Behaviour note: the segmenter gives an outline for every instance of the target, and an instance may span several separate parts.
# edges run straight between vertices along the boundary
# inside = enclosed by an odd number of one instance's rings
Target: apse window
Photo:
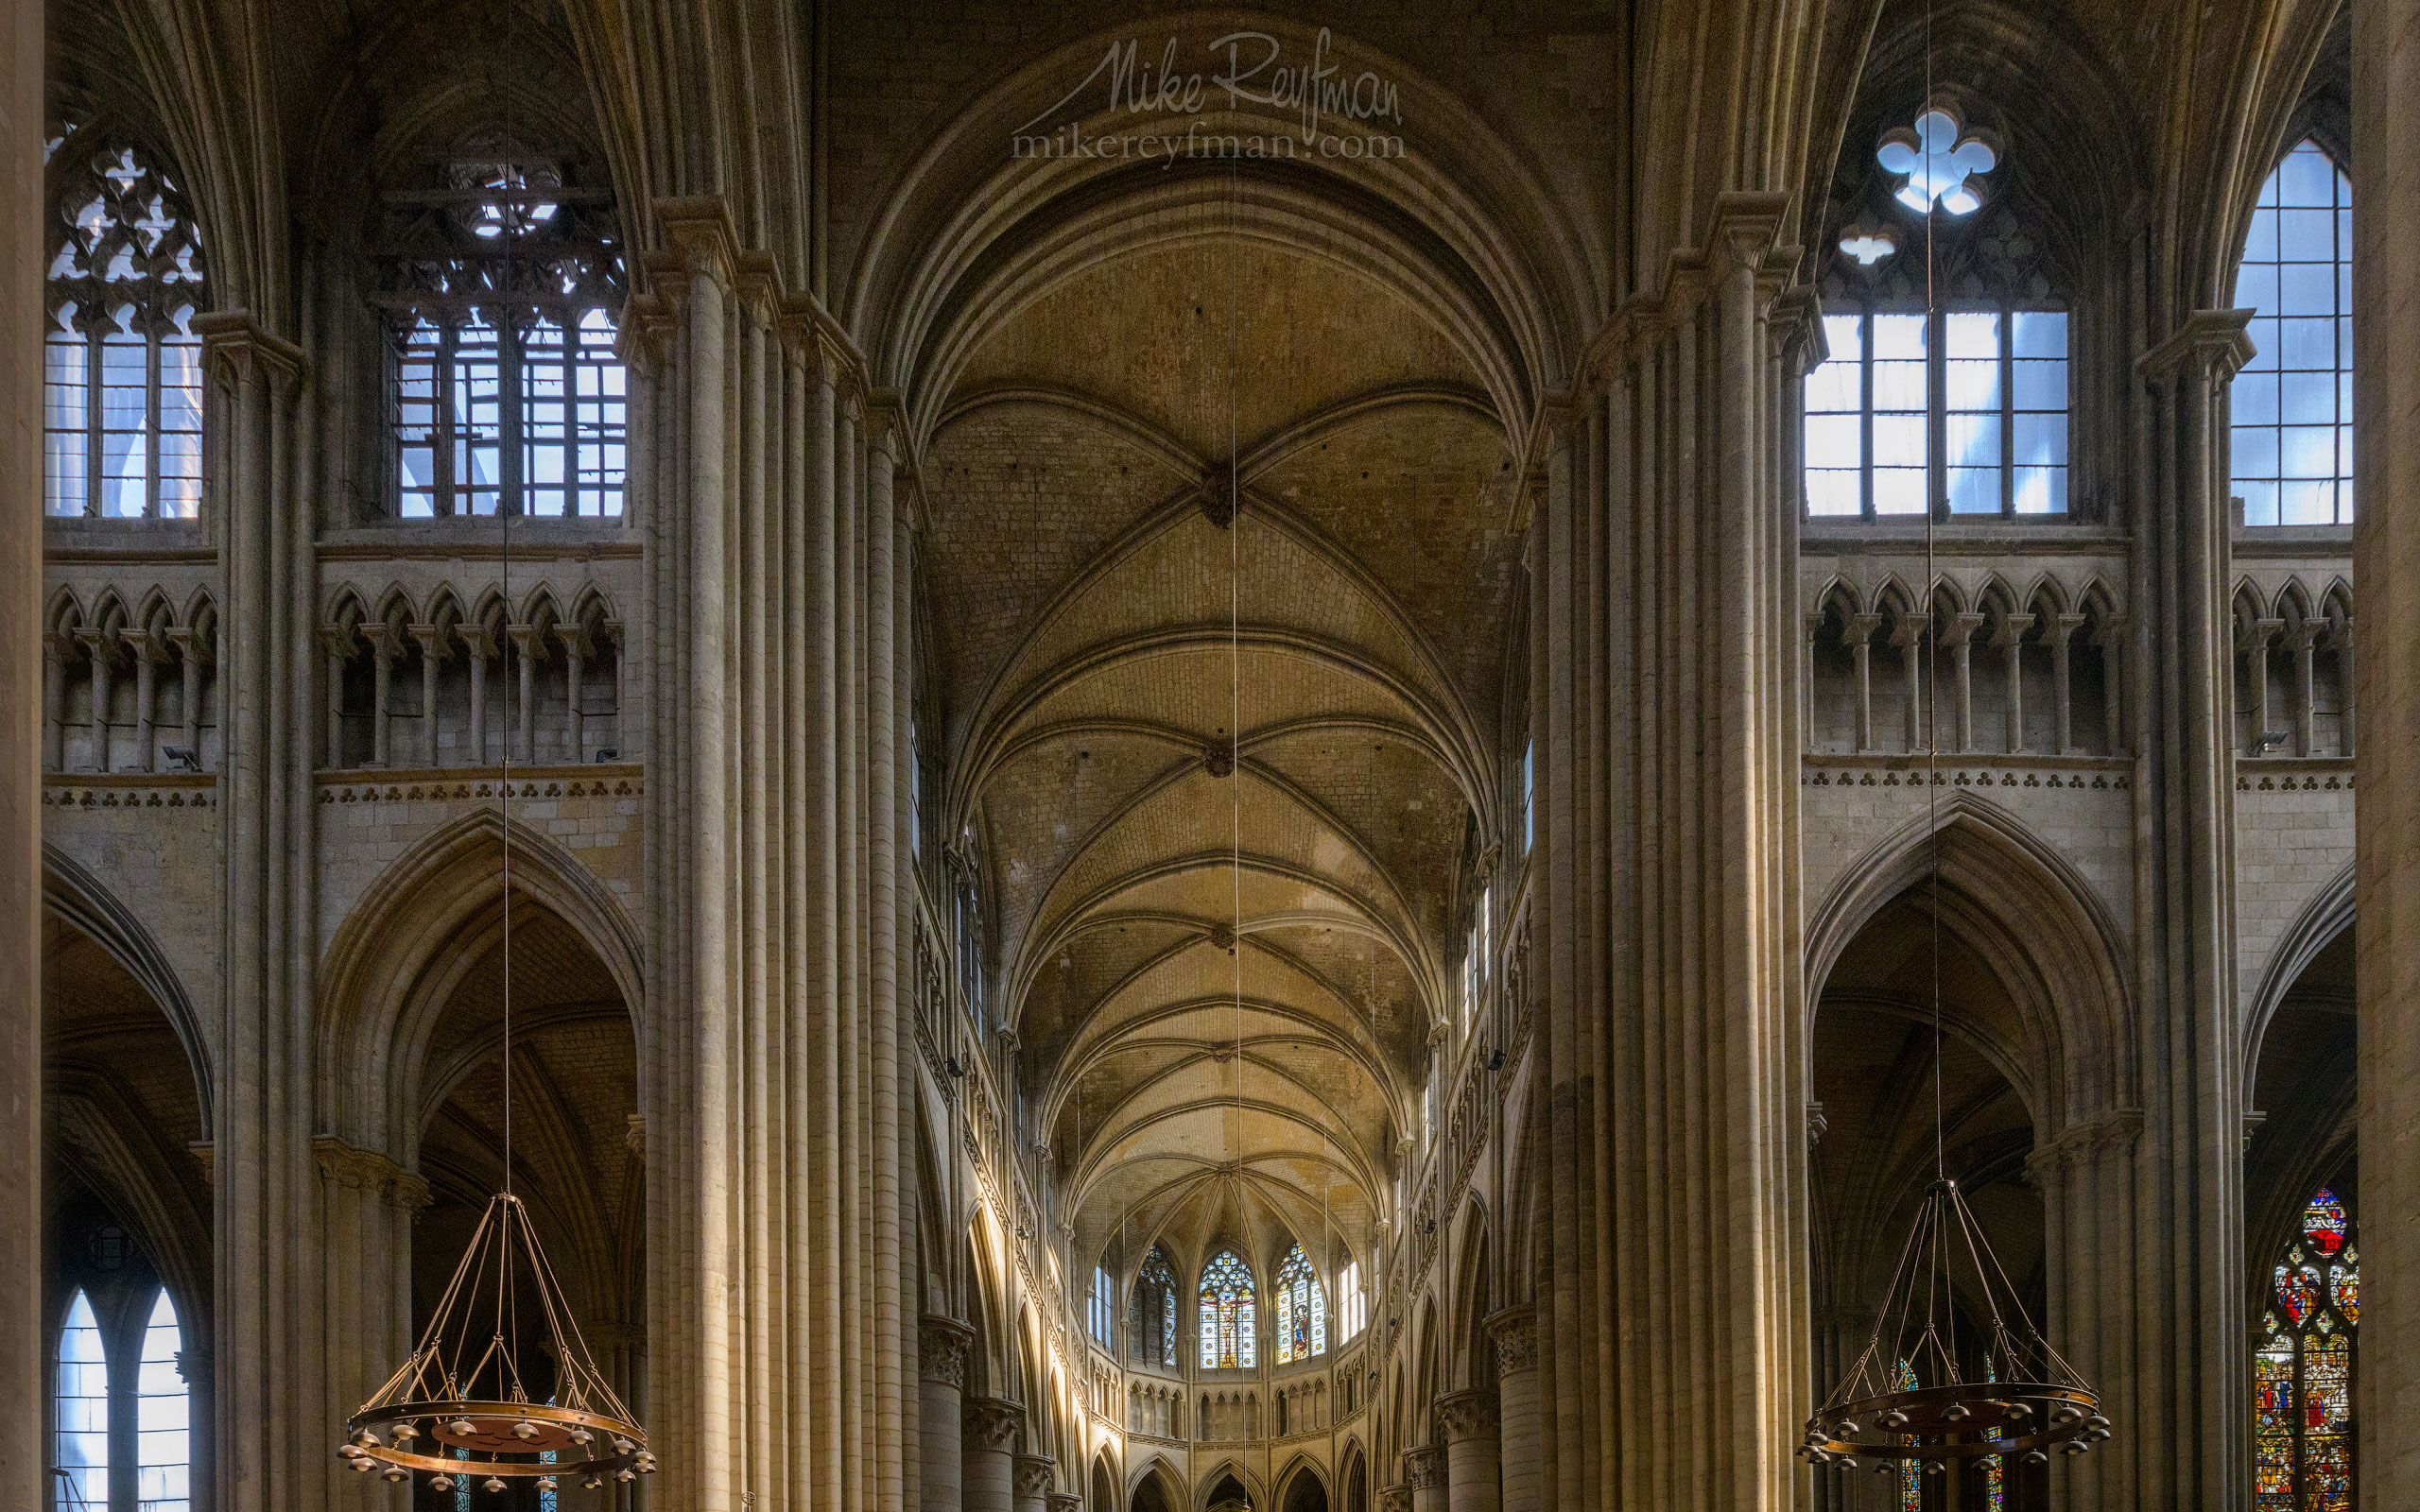
[[[133,146],[95,142],[75,130],[50,154],[55,232],[45,282],[44,510],[49,516],[189,520],[199,513],[203,400],[200,342],[191,320],[205,300],[200,245],[176,182]]]
[[[447,166],[443,187],[398,192],[387,198],[379,304],[388,318],[392,509],[404,519],[507,513],[598,520],[620,517],[627,478],[628,374],[619,355],[617,316],[624,295],[623,258],[607,195],[568,186],[559,166],[496,138],[476,145]]]
[[[1298,1242],[1280,1264],[1275,1276],[1276,1355],[1279,1365],[1307,1360],[1325,1353],[1327,1346],[1324,1287]]]
[[[1256,1294],[1252,1271],[1231,1249],[1217,1256],[1202,1270],[1200,1290],[1200,1367],[1206,1369],[1253,1368],[1256,1364]]]
[[[2353,517],[2353,355],[2351,308],[2351,190],[2348,178],[2316,143],[2306,141],[2287,154],[2263,184],[2254,211],[2236,285],[2235,305],[2256,311],[2246,331],[2256,351],[2231,387],[2233,492],[2242,501],[2243,524],[2257,526],[2350,524]]]
[[[1827,359],[1808,373],[1804,389],[1805,498],[1814,518],[1970,517],[2056,517],[2067,514],[2069,456],[2068,314],[2064,310],[2002,307],[1926,313],[1880,309],[1824,316]]]

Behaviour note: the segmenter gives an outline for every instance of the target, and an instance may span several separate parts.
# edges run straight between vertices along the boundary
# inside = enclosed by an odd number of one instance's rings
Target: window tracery
[[[627,381],[616,349],[626,271],[608,194],[567,184],[561,167],[497,135],[468,142],[446,167],[443,187],[388,194],[377,302],[389,320],[392,508],[406,519],[496,512],[611,519],[622,513],[627,438]]]
[[[1278,1364],[1295,1363],[1325,1354],[1327,1349],[1325,1291],[1299,1243],[1293,1246],[1275,1272],[1276,1355]]]
[[[1137,1362],[1173,1370],[1176,1362],[1177,1292],[1175,1274],[1162,1247],[1155,1244],[1143,1259],[1130,1300],[1130,1352]]]
[[[2347,1209],[2332,1190],[2323,1187],[2306,1203],[2298,1230],[2276,1265],[2255,1364],[2255,1512],[2348,1512],[2353,1504],[2353,1408],[2351,1392],[2360,1309],[2359,1261]]]
[[[194,518],[199,512],[201,476],[202,401],[199,339],[190,322],[205,300],[204,262],[192,217],[174,179],[134,147],[71,129],[53,150],[52,223],[45,287],[44,510],[53,517]]]
[[[1200,1293],[1201,1366],[1205,1369],[1253,1368],[1256,1364],[1256,1291],[1251,1268],[1231,1249],[1217,1255],[1201,1271]]]
[[[2230,394],[2233,488],[2247,525],[2344,524],[2353,519],[2353,352],[2351,324],[2351,188],[2348,178],[2315,142],[2307,140],[2289,152],[2261,186],[2238,268],[2234,303],[2256,312],[2247,329],[2256,352],[2233,380]]]

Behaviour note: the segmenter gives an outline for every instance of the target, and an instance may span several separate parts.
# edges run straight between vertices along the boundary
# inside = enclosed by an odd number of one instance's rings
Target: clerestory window
[[[193,518],[199,514],[201,478],[202,410],[200,342],[190,322],[204,301],[204,270],[199,238],[176,180],[137,148],[74,129],[49,146],[52,220],[45,287],[44,510],[53,517]]]
[[[2238,269],[2234,304],[2255,311],[2247,330],[2256,352],[2235,378],[2230,391],[2233,488],[2247,525],[2348,524],[2353,517],[2353,359],[2351,302],[2351,189],[2348,178],[2315,142],[2306,141],[2287,154],[2261,187]]]
[[[622,514],[627,455],[627,373],[617,352],[617,320],[625,288],[621,248],[606,193],[567,185],[559,165],[493,138],[468,145],[447,166],[442,186],[389,194],[378,302],[388,318],[391,509],[404,518],[511,513],[613,519]]]
[[[2069,452],[2068,313],[2058,308],[1954,308],[1933,314],[1884,307],[1824,316],[1827,359],[1809,373],[1805,386],[1805,497],[1809,516],[1868,519],[1926,516],[2056,517],[2067,513]]]

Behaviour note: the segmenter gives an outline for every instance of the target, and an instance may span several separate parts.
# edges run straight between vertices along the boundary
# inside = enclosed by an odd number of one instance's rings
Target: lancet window
[[[1140,1265],[1130,1299],[1130,1352],[1136,1362],[1172,1370],[1176,1366],[1178,1294],[1175,1274],[1163,1249],[1154,1244]]]
[[[1277,1267],[1274,1290],[1277,1364],[1283,1365],[1310,1359],[1326,1353],[1327,1344],[1325,1292],[1319,1276],[1297,1242]]]
[[[1088,1329],[1093,1338],[1105,1348],[1113,1345],[1113,1321],[1115,1314],[1115,1280],[1105,1267],[1096,1266],[1088,1297],[1087,1318]]]
[[[2233,488],[2248,525],[2344,524],[2353,519],[2353,355],[2351,304],[2351,187],[2347,177],[2317,144],[2307,140],[2286,155],[2261,187],[2238,267],[2234,306],[2256,311],[2247,330],[2256,352],[2233,380],[2230,395]]]
[[[1200,1291],[1200,1357],[1202,1369],[1253,1368],[1256,1364],[1256,1289],[1251,1268],[1231,1249],[1218,1254],[1201,1271]]]
[[[2360,1308],[2359,1262],[2348,1208],[2331,1189],[2322,1188],[2305,1205],[2298,1230],[2274,1266],[2255,1362],[2254,1405],[2255,1512],[2350,1512],[2354,1492],[2352,1374]]]
[[[123,143],[101,141],[88,129],[72,129],[50,146],[52,216],[45,291],[44,510],[55,517],[194,518],[199,512],[201,481],[202,398],[200,343],[191,320],[204,301],[204,266],[192,217],[175,180],[147,155]]]
[[[49,1505],[59,1512],[88,1512],[130,1507],[145,1512],[185,1512],[191,1502],[190,1393],[180,1360],[184,1345],[178,1311],[164,1287],[130,1299],[147,1305],[126,1310],[123,1296],[96,1310],[91,1293],[79,1286],[73,1295],[57,1336],[53,1366],[53,1418]]]
[[[621,246],[606,192],[567,183],[561,165],[498,136],[468,143],[445,167],[442,185],[388,194],[378,302],[388,318],[392,509],[405,518],[495,513],[611,518],[622,512],[627,444],[627,375],[617,353],[617,318],[626,288]]]

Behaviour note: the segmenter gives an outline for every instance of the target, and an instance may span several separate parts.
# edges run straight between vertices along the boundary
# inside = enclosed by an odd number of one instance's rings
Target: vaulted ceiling
[[[1265,1264],[1296,1239],[1315,1257],[1370,1244],[1417,1099],[1429,1029],[1446,1011],[1450,902],[1476,814],[1490,813],[1500,762],[1508,615],[1517,594],[1506,437],[1472,363],[1440,325],[1375,278],[1303,250],[1217,232],[1120,251],[1062,280],[995,324],[959,368],[925,457],[926,622],[946,734],[952,822],[979,857],[994,929],[994,1012],[1020,1037],[1025,1091],[1076,1228],[1076,1254],[1132,1263],[1156,1237],[1186,1266],[1232,1243]]]

